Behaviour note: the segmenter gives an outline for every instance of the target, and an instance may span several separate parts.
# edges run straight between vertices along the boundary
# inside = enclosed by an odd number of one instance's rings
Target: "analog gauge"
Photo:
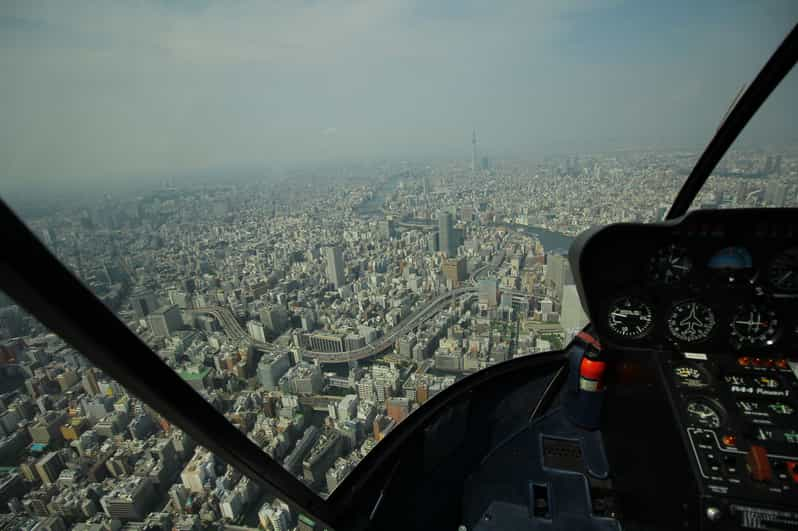
[[[731,334],[733,339],[739,346],[762,345],[772,345],[778,330],[779,321],[774,311],[762,305],[751,304],[741,306],[735,315],[731,324]]]
[[[696,342],[706,339],[712,331],[716,322],[714,313],[709,306],[695,301],[690,301],[677,304],[672,310],[668,322],[668,328],[672,336],[679,340],[686,342]]]
[[[680,385],[691,387],[704,387],[709,384],[707,375],[699,368],[689,364],[683,364],[674,366],[673,370],[677,383]]]
[[[661,249],[651,258],[649,267],[651,277],[655,282],[659,282],[667,284],[677,283],[686,277],[692,267],[692,262],[685,249],[674,244],[672,244]]]
[[[618,336],[631,339],[645,336],[650,330],[653,323],[653,311],[650,305],[637,299],[630,297],[625,297],[618,300],[610,306],[608,318],[608,325],[611,331]]]
[[[782,292],[798,292],[798,247],[794,247],[777,256],[771,263],[768,269],[768,281],[773,287]]]
[[[719,411],[707,402],[703,400],[692,400],[687,403],[686,410],[692,421],[707,427],[714,428],[719,428],[721,424],[721,417]]]
[[[768,405],[768,408],[773,412],[778,415],[790,415],[794,413],[794,408],[788,404],[781,402],[776,402]]]

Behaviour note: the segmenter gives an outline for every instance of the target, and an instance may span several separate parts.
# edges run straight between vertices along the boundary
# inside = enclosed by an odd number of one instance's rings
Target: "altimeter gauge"
[[[643,337],[649,333],[653,324],[653,310],[650,305],[634,297],[622,297],[610,305],[607,321],[609,328],[615,335],[630,339],[634,339]]]

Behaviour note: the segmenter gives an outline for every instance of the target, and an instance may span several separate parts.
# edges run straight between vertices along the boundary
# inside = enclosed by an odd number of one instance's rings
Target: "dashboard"
[[[603,344],[629,350],[671,350],[707,353],[740,353],[750,355],[788,356],[798,351],[798,209],[746,209],[742,210],[695,210],[678,219],[654,224],[621,223],[591,230],[581,235],[572,245],[570,259],[581,300]]]

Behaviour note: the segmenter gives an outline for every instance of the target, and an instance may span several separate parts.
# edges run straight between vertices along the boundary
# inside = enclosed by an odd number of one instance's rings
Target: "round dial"
[[[709,384],[707,375],[700,369],[690,364],[682,364],[674,366],[673,371],[675,377],[678,384],[690,387],[704,387]]]
[[[619,336],[627,338],[639,338],[645,336],[650,330],[653,323],[653,311],[650,305],[637,299],[630,297],[625,297],[616,301],[610,306],[608,318],[608,326],[613,333]]]
[[[650,274],[652,279],[656,282],[661,282],[666,284],[677,283],[687,276],[692,267],[692,262],[685,249],[674,244],[672,244],[659,250],[650,260]]]
[[[759,345],[771,345],[778,330],[779,321],[774,311],[762,305],[751,304],[741,306],[738,310],[733,319],[731,325],[731,335],[736,343],[742,346]]]
[[[691,420],[705,426],[712,428],[719,428],[721,424],[721,417],[719,411],[707,402],[703,400],[692,400],[687,403],[686,409]]]
[[[798,247],[794,247],[777,256],[771,263],[768,269],[768,280],[773,287],[783,292],[798,292]]]
[[[716,323],[715,315],[709,306],[695,301],[688,301],[676,305],[672,310],[668,320],[668,328],[672,336],[679,340],[686,342],[694,342],[706,339],[712,331]]]

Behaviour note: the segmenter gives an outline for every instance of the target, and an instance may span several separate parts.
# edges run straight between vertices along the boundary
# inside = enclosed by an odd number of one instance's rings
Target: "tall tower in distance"
[[[477,142],[475,128],[472,131],[472,153],[471,170],[473,174],[476,171],[477,165]]]

